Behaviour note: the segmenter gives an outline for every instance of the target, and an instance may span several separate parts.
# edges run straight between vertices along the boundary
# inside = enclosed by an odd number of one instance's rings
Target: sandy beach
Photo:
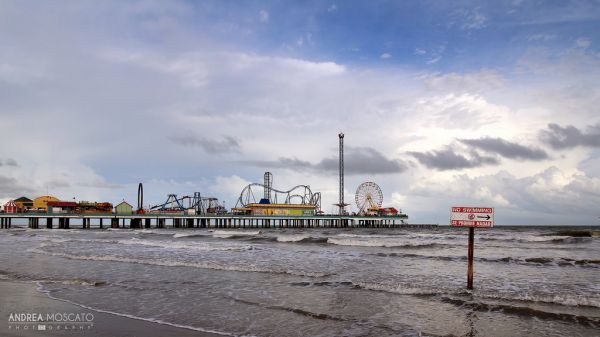
[[[3,320],[0,324],[0,336],[27,337],[32,336],[112,336],[204,336],[208,337],[221,335],[204,332],[120,316],[83,308],[67,302],[53,299],[38,291],[34,283],[6,281],[0,281],[0,296],[2,300],[0,306],[0,316]],[[59,313],[75,314],[82,313],[94,318],[93,323],[80,327],[80,323],[76,325],[64,324],[55,324],[52,330],[47,323],[45,331],[36,330],[39,322],[31,324],[17,324],[9,322],[10,314],[29,313],[41,314],[45,318],[46,314]],[[60,330],[55,327],[60,325]]]

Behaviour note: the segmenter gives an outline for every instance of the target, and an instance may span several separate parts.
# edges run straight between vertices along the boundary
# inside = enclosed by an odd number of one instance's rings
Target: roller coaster
[[[321,192],[313,192],[308,185],[298,185],[288,190],[279,190],[272,187],[272,176],[270,172],[265,172],[265,184],[253,183],[246,186],[242,191],[236,203],[236,208],[245,207],[250,204],[262,203],[283,204],[292,204],[314,205],[317,211],[321,210]],[[260,197],[262,193],[263,198]]]
[[[200,192],[195,192],[193,196],[185,196],[179,197],[175,194],[169,194],[167,199],[164,203],[150,207],[148,211],[153,212],[163,213],[184,212],[188,210],[193,210],[195,214],[199,215],[210,214],[226,214],[226,208],[220,204],[217,198],[211,197],[202,197]]]

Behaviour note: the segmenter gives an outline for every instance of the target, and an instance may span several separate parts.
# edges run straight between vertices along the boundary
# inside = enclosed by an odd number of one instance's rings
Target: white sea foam
[[[191,243],[175,241],[169,241],[147,240],[133,238],[126,240],[119,240],[118,243],[128,245],[139,245],[157,247],[165,248],[170,249],[178,249],[202,251],[240,251],[252,249],[252,245],[234,245],[228,246],[216,245],[212,243],[207,243],[195,242]]]
[[[147,234],[166,235],[172,235],[173,233],[172,231],[163,229],[164,230],[156,229],[140,229],[142,230],[137,230],[133,233],[138,234]]]
[[[519,238],[515,239],[523,241],[528,242],[544,242],[568,239],[571,237],[559,236],[538,236],[529,235]]]
[[[190,233],[177,233],[173,235],[173,238],[193,237],[207,236],[204,234],[196,232],[192,232]]]
[[[73,238],[69,239],[58,238],[54,237],[51,237],[47,239],[46,238],[45,242],[56,243],[78,242],[83,243],[104,243],[113,244],[118,243],[121,241],[120,240],[98,239],[77,239]]]
[[[59,239],[51,238],[42,243],[38,248],[46,247],[48,244],[57,243],[75,242],[90,243],[104,243],[111,244],[134,245],[139,245],[153,247],[157,247],[169,249],[176,249],[202,251],[241,251],[253,249],[253,246],[249,245],[237,245],[233,244],[229,245],[220,245],[212,243],[192,242],[166,241],[154,240],[147,240],[135,238],[116,240],[90,239]],[[31,249],[27,251],[33,251]]]
[[[47,241],[53,243],[63,243],[71,241],[73,241],[73,240],[58,238],[50,238],[45,241]]]
[[[496,294],[488,292],[478,292],[477,296],[484,298],[508,300],[526,301],[559,304],[569,306],[581,306],[600,307],[600,296],[586,296],[566,294],[550,294],[546,295],[538,294],[535,295],[527,293],[520,293],[517,295],[498,293]]]
[[[338,238],[332,237],[327,240],[327,243],[336,245],[349,246],[377,247],[425,247],[433,245],[435,243],[429,242],[411,242],[401,238],[376,238],[368,239]]]
[[[363,238],[367,239],[372,238],[401,238],[404,236],[402,235],[388,235],[370,234],[372,235],[366,234],[354,234],[340,233],[342,234],[338,234],[334,237],[351,238]]]
[[[463,292],[462,290],[453,289],[435,288],[424,288],[407,286],[400,284],[391,284],[368,282],[352,282],[352,284],[359,287],[364,289],[378,291],[382,291],[399,294],[408,295],[420,295],[457,294]]]
[[[540,294],[533,295],[525,292],[517,294],[503,293],[492,293],[489,289],[481,292],[477,291],[473,293],[477,297],[500,300],[536,302],[549,303],[571,306],[581,306],[600,307],[600,296],[586,296],[566,294],[550,294],[546,295]],[[465,290],[438,288],[423,288],[407,286],[400,284],[391,284],[368,282],[352,282],[352,284],[364,289],[410,295],[437,295],[441,294],[448,295],[455,295],[464,294]]]
[[[310,238],[310,236],[309,235],[297,234],[294,234],[290,235],[278,235],[276,240],[279,242],[298,242],[308,238]]]
[[[538,302],[559,304],[569,306],[585,306],[600,307],[600,296],[586,296],[563,294],[558,294],[544,295],[538,294],[534,295],[527,293],[520,293],[516,295],[504,293],[494,293],[487,290],[484,292],[474,292],[477,297],[502,300]],[[436,295],[440,294],[451,295],[462,294],[465,290],[437,288],[423,288],[406,286],[401,284],[392,284],[365,282],[352,282],[352,284],[364,289],[410,295]]]
[[[216,230],[212,232],[213,237],[222,238],[229,238],[235,236],[253,236],[258,235],[262,232],[260,231],[244,231],[224,230]]]
[[[540,243],[558,241],[562,241],[573,238],[569,236],[554,236],[546,235],[542,236],[536,235],[505,235],[499,234],[501,235],[491,234],[483,234],[479,237],[484,240],[503,241],[514,241],[523,242]]]
[[[198,262],[188,262],[169,260],[153,260],[106,255],[98,256],[75,255],[56,252],[50,252],[38,249],[34,249],[30,251],[37,254],[56,256],[74,260],[108,261],[113,262],[131,263],[147,265],[153,265],[171,267],[189,267],[203,269],[244,272],[270,273],[275,274],[286,274],[307,277],[322,277],[327,276],[330,274],[318,272],[293,270],[280,270],[261,267],[248,264],[240,265],[223,265],[208,261]]]

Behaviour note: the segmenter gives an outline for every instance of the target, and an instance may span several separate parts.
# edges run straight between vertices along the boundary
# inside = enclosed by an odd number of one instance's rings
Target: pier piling
[[[95,228],[103,229],[103,219],[109,219],[111,228],[154,228],[165,228],[168,220],[173,228],[196,228],[237,229],[254,228],[258,229],[287,228],[429,228],[438,226],[433,224],[405,224],[401,218],[393,217],[331,216],[330,215],[305,217],[299,216],[260,216],[238,215],[200,215],[166,214],[77,214],[66,213],[55,214],[27,213],[23,214],[0,214],[0,228],[11,228],[11,222],[13,218],[26,220],[29,228],[35,229],[39,228],[40,219],[45,219],[46,228],[50,229],[54,228],[53,221],[57,218],[59,229],[69,229],[71,220],[82,223],[82,229],[92,229],[92,219],[94,219]]]

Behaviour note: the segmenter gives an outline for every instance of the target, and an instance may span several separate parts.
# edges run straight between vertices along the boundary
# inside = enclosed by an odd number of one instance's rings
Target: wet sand
[[[70,303],[50,298],[45,294],[38,292],[36,284],[6,281],[0,281],[0,336],[30,337],[39,336],[124,336],[198,336],[213,337],[221,335],[172,326],[105,313],[80,307]],[[84,313],[93,315],[93,325],[88,328],[88,324],[71,325],[67,324],[60,324],[60,330],[54,329],[50,330],[47,323],[45,331],[36,330],[38,323],[17,324],[8,320],[11,313],[30,313],[40,314],[45,317],[47,313]]]

